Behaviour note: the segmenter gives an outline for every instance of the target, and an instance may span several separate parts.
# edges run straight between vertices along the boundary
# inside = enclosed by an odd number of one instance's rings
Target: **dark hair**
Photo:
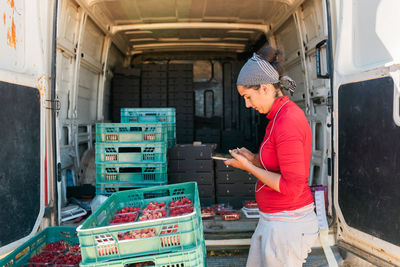
[[[276,91],[275,92],[275,97],[278,97],[279,95],[279,91],[284,95],[288,95],[283,88],[280,82],[276,83],[271,84],[274,86],[274,87]],[[261,85],[251,85],[249,86],[245,86],[246,89],[251,89],[256,90],[260,89]]]
[[[267,45],[263,47],[256,53],[262,58],[262,59],[270,63],[278,73],[279,74],[279,78],[283,76],[284,70],[284,69],[281,64],[284,60],[284,55],[282,51],[278,49],[276,49],[268,45]]]

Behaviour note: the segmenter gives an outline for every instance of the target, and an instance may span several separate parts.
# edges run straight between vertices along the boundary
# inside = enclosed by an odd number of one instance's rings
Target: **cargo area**
[[[254,200],[255,177],[245,172],[227,167],[220,161],[210,159],[213,153],[227,154],[229,149],[243,146],[256,153],[264,136],[268,121],[265,116],[245,107],[244,99],[236,92],[236,80],[241,67],[251,55],[268,43],[284,52],[286,73],[296,81],[297,89],[291,98],[305,113],[312,128],[313,138],[312,162],[310,168],[309,185],[324,190],[329,223],[333,221],[329,202],[330,182],[331,130],[330,81],[321,76],[328,72],[326,41],[328,36],[325,6],[322,1],[246,1],[242,3],[217,1],[177,2],[171,1],[64,1],[60,5],[57,50],[58,83],[57,92],[61,107],[57,116],[59,151],[61,162],[62,189],[61,200],[64,205],[79,204],[85,194],[92,197],[96,194],[107,195],[136,187],[146,186],[143,182],[133,185],[117,183],[114,179],[126,180],[136,174],[122,173],[135,171],[118,169],[119,165],[103,159],[104,167],[99,167],[99,157],[111,149],[106,140],[98,140],[103,128],[95,127],[96,123],[124,123],[141,122],[127,110],[138,108],[151,112],[161,108],[175,108],[175,140],[167,146],[168,184],[197,181],[202,210],[219,204],[238,211],[241,217],[240,221],[224,222],[219,215],[203,221],[209,266],[225,266],[224,253],[233,257],[229,266],[243,266],[246,259],[250,238],[257,224],[257,216],[247,216],[242,211],[245,202]],[[324,255],[320,249],[314,256],[317,262],[325,262]],[[317,49],[319,53],[320,73],[317,77],[316,61]],[[110,167],[118,171],[117,178],[111,178]],[[128,153],[118,153],[118,161],[128,157]],[[156,181],[161,181],[157,170]],[[334,245],[332,231],[330,243]],[[203,144],[194,147],[193,142]],[[113,146],[118,151],[124,148]],[[336,250],[336,257],[342,258]],[[229,251],[220,253],[222,248]]]
[[[254,110],[246,108],[243,100],[236,91],[236,81],[239,70],[248,58],[267,43],[284,51],[286,73],[296,81],[297,88],[292,100],[305,111],[313,132],[313,144],[312,163],[310,167],[310,185],[330,186],[329,171],[331,144],[330,85],[329,80],[317,76],[316,63],[316,49],[320,54],[320,75],[327,73],[328,66],[325,40],[328,36],[325,7],[321,1],[252,1],[227,3],[223,2],[201,1],[193,3],[122,1],[64,1],[60,2],[57,50],[57,69],[60,74],[57,81],[57,94],[60,107],[57,118],[58,126],[58,147],[61,165],[62,187],[62,203],[67,203],[67,185],[95,184],[95,122],[121,123],[121,108],[176,108],[176,144],[191,144],[195,141],[216,145],[214,152],[227,154],[230,148],[245,147],[256,153],[264,135],[267,119]],[[223,201],[230,200],[226,191],[234,192],[245,183],[250,189],[235,205],[236,209],[252,195],[252,179],[240,181],[236,185],[218,180],[221,185],[219,190],[214,182],[218,167],[210,166],[207,170],[212,177],[208,182],[201,182],[208,192],[215,192],[210,204],[216,204],[215,196],[221,196]],[[170,158],[171,162],[169,179],[177,179],[173,173],[182,172],[172,163],[176,158]],[[190,166],[193,172],[200,171]]]

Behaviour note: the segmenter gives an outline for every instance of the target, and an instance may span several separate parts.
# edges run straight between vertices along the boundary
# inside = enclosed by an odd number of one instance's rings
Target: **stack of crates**
[[[216,148],[216,144],[200,144],[196,145],[190,144],[179,144],[174,147],[169,148],[168,153],[168,171],[169,183],[179,183],[193,181],[197,182],[201,204],[203,206],[209,206],[215,203],[214,165],[214,163],[211,157]]]
[[[96,140],[95,149],[96,171],[96,195],[110,195],[116,192],[133,188],[138,188],[161,185],[165,185],[168,181],[167,172],[167,125],[164,123],[100,123],[96,125]]]
[[[197,267],[206,266],[206,253],[198,190],[196,182],[185,183],[130,190],[116,193],[107,199],[77,230],[81,248],[82,260],[80,266],[174,266]],[[149,209],[160,213],[160,218],[147,218],[148,207],[154,204],[164,207],[159,210]],[[116,218],[124,216],[131,219],[126,223],[117,222]],[[182,206],[176,206],[177,201],[183,202],[184,199],[186,204]],[[173,212],[185,207],[185,211],[178,214]],[[120,213],[128,209],[135,210],[129,213]]]

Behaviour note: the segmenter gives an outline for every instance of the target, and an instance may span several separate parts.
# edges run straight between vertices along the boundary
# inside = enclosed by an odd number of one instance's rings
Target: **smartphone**
[[[223,161],[231,159],[231,158],[222,157],[218,156],[212,156],[211,158],[215,160],[222,160]]]
[[[213,154],[211,158],[217,160],[221,160],[223,161],[228,160],[233,158],[228,154],[223,154],[215,153],[217,154]]]

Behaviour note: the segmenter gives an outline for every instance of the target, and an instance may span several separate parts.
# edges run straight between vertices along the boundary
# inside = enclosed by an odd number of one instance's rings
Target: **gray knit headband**
[[[254,53],[252,58],[249,59],[242,68],[239,74],[237,81],[237,85],[246,86],[251,86],[265,84],[271,84],[280,83],[282,88],[288,90],[293,93],[296,87],[296,83],[290,77],[286,76],[279,77],[279,73],[275,69],[269,62],[263,59],[258,55]]]

